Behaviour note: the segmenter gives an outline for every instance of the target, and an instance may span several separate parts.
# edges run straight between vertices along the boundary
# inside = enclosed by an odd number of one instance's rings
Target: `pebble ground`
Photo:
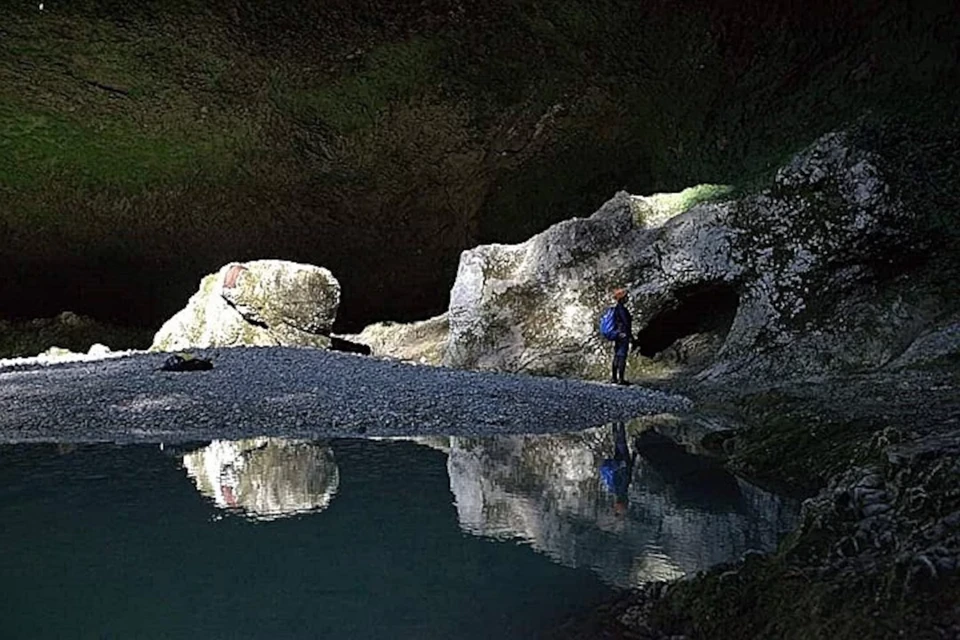
[[[273,347],[197,350],[196,355],[215,358],[211,371],[167,372],[158,370],[168,354],[134,353],[119,357],[53,364],[29,360],[0,362],[0,442],[167,442],[271,436],[298,438],[375,436],[524,434],[574,431],[644,415],[687,412],[693,405],[687,398],[649,389],[571,380],[432,367],[323,350]]]

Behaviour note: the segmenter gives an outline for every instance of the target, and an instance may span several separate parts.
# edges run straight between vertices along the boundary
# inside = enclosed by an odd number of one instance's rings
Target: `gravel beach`
[[[120,357],[55,364],[27,360],[0,362],[0,442],[175,442],[267,436],[305,438],[447,434],[466,435],[541,433],[579,430],[642,415],[685,412],[693,408],[690,399],[640,387],[618,387],[602,383],[431,367],[323,350],[273,347],[197,350],[196,355],[214,358],[215,366],[211,371],[167,372],[157,370],[169,354],[135,353]]]

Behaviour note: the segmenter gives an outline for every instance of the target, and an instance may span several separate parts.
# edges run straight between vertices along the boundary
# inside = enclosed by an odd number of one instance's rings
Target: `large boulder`
[[[898,355],[943,308],[944,299],[889,277],[900,257],[915,255],[922,249],[914,231],[918,207],[908,206],[881,158],[858,134],[840,132],[824,136],[781,168],[767,189],[735,199],[726,190],[707,185],[675,194],[644,198],[620,192],[589,218],[564,221],[518,245],[487,245],[463,252],[450,298],[447,366],[606,378],[610,346],[597,334],[597,321],[615,286],[629,289],[640,349],[631,356],[631,370],[673,375],[679,371],[698,371],[702,377],[785,377],[881,366]]]
[[[340,285],[329,270],[321,267],[279,260],[259,260],[243,263],[231,263],[202,279],[198,292],[191,297],[186,307],[169,319],[154,337],[152,350],[173,351],[190,348],[245,346],[305,346],[327,348],[331,342],[329,336],[340,301]]]

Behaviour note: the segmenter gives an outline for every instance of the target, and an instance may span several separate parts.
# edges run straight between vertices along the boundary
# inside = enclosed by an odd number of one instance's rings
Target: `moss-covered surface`
[[[737,432],[734,441],[734,451],[730,461],[731,468],[746,476],[767,484],[773,484],[807,498],[826,485],[828,479],[852,466],[866,466],[879,462],[881,450],[869,446],[874,434],[883,430],[888,423],[873,416],[851,419],[826,416],[805,398],[795,398],[783,392],[772,391],[749,395],[739,401],[739,407],[748,426]]]
[[[754,558],[737,572],[713,571],[694,582],[676,584],[651,620],[653,624],[678,631],[682,628],[689,638],[781,638],[785,640],[846,640],[912,637],[919,639],[943,638],[933,621],[942,622],[960,595],[960,580],[950,579],[931,593],[916,594],[903,600],[888,594],[889,575],[873,575],[847,581],[824,579],[790,557],[807,549],[806,543],[767,558]]]
[[[11,358],[35,356],[46,351],[52,347],[58,347],[73,352],[86,353],[93,344],[102,344],[115,351],[130,349],[145,349],[149,346],[152,335],[142,329],[104,324],[70,314],[63,314],[55,318],[36,319],[28,321],[0,321],[0,358]]]
[[[647,198],[640,199],[634,198],[631,204],[634,215],[634,221],[637,225],[652,226],[663,222],[690,209],[699,204],[716,202],[733,193],[734,189],[731,185],[700,184],[675,193],[655,194]]]
[[[0,312],[28,317],[53,314],[65,308],[156,325],[182,305],[200,276],[231,260],[279,257],[329,266],[345,286],[342,317],[363,321],[419,317],[443,310],[460,251],[483,241],[519,241],[553,222],[589,212],[620,188],[639,193],[674,191],[706,181],[742,186],[827,129],[870,112],[940,125],[956,100],[953,5],[943,0],[918,9],[874,4],[817,9],[786,2],[734,8],[710,3],[584,1],[458,3],[444,0],[413,4],[332,2],[223,3],[89,0],[6,6],[0,32],[0,268],[16,275],[3,281]]]

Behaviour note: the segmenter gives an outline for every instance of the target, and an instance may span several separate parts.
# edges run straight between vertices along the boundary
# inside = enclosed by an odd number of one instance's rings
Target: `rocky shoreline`
[[[684,412],[693,408],[689,398],[649,389],[516,374],[500,374],[431,367],[316,349],[265,347],[195,351],[196,355],[214,359],[212,371],[166,372],[158,370],[168,354],[136,352],[128,356],[61,364],[23,363],[0,368],[0,441],[114,442],[152,442],[275,436],[310,438],[343,436],[482,435],[575,431],[641,415]]]

